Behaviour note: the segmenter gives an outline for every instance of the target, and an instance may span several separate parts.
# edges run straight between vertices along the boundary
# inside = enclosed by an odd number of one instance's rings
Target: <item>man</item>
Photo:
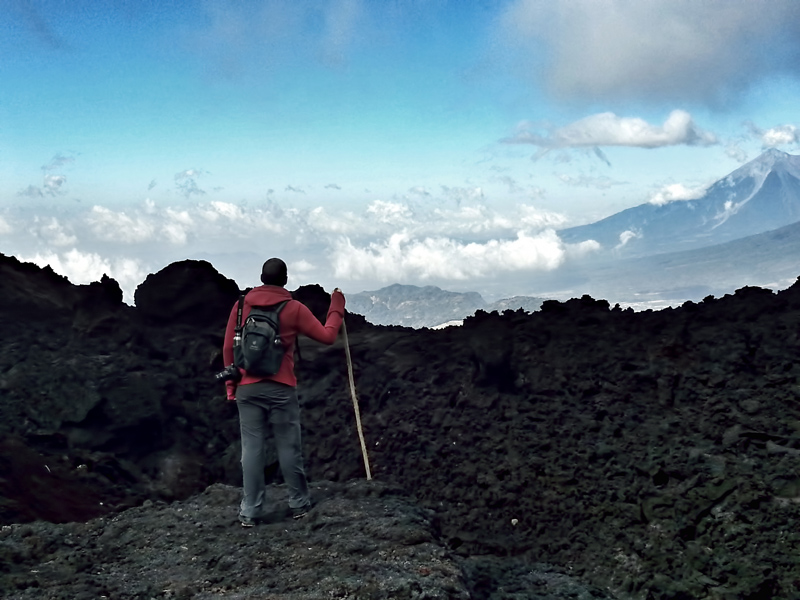
[[[288,505],[295,519],[304,516],[312,506],[304,468],[301,444],[300,413],[296,388],[297,382],[294,371],[294,352],[297,335],[301,333],[321,343],[333,344],[343,320],[345,299],[339,288],[334,290],[324,327],[305,305],[293,299],[285,287],[287,280],[287,266],[280,258],[269,258],[262,267],[261,281],[264,285],[254,288],[245,297],[242,314],[243,324],[253,306],[273,306],[287,300],[279,316],[280,336],[285,348],[280,368],[275,375],[264,377],[253,376],[240,369],[242,377],[238,382],[230,380],[226,382],[228,401],[236,401],[239,413],[242,450],[241,459],[243,474],[243,498],[240,505],[239,519],[243,527],[251,527],[267,513],[265,505],[264,448],[267,423],[271,425],[281,470],[289,492]],[[223,347],[224,365],[234,364],[233,338],[237,322],[238,303],[233,307],[228,320]]]

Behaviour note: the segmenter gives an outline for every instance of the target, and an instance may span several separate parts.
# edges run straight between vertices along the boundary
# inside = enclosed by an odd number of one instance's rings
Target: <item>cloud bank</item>
[[[162,207],[149,200],[138,206],[113,208],[97,205],[87,209],[76,207],[44,219],[18,209],[0,217],[0,231],[4,246],[20,259],[51,267],[76,283],[89,283],[105,274],[118,280],[129,303],[137,286],[148,272],[154,272],[174,261],[192,258],[209,260],[224,274],[237,280],[242,287],[253,284],[253,273],[265,256],[282,256],[292,267],[290,284],[320,283],[325,286],[350,286],[353,292],[392,282],[446,284],[470,281],[473,290],[490,280],[551,270],[597,249],[593,244],[567,245],[560,240],[555,230],[568,224],[565,216],[524,203],[502,211],[487,206],[478,196],[476,201],[449,198],[444,190],[426,207],[412,201],[375,200],[358,209],[336,211],[322,206],[307,209],[285,208],[271,201],[256,206],[215,201]]]
[[[332,260],[335,275],[341,277],[352,277],[389,283],[393,281],[472,280],[496,274],[521,271],[552,270],[564,263],[567,253],[566,246],[553,230],[547,230],[536,235],[530,235],[522,231],[518,232],[515,239],[491,240],[484,243],[464,243],[445,237],[415,239],[406,232],[395,234],[385,241],[372,243],[361,247],[356,246],[348,239],[344,238],[335,245]],[[580,251],[587,252],[599,249],[599,245],[590,245],[581,246]]]

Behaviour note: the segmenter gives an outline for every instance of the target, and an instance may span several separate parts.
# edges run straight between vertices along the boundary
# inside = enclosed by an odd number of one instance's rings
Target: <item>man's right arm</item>
[[[325,325],[322,325],[306,306],[300,303],[298,309],[298,321],[297,326],[299,332],[316,341],[330,345],[335,341],[344,318],[345,299],[343,294],[337,288],[331,296],[331,303],[326,318]]]

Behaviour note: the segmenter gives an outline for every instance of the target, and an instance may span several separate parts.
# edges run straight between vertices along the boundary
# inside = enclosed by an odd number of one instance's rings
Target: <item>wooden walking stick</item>
[[[346,327],[343,316],[342,325],[342,329],[347,362],[350,388],[354,409],[357,427],[366,473],[367,481],[372,479],[365,441],[361,425],[360,412],[355,387],[352,363]]]

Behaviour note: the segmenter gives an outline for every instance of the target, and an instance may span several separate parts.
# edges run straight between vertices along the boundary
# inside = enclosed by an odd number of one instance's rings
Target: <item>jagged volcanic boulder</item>
[[[108,335],[115,336],[116,328],[111,317],[129,308],[123,303],[123,293],[117,281],[104,274],[100,281],[85,285],[77,286],[77,299],[75,303],[73,317],[73,328],[85,335]],[[110,328],[105,326],[111,324]]]
[[[239,289],[236,283],[222,275],[207,261],[186,260],[169,265],[160,271],[147,277],[144,282],[137,287],[135,294],[135,304],[143,317],[157,323],[179,323],[203,326],[220,324],[221,315],[227,315],[239,294]]]
[[[0,254],[0,308],[5,314],[24,313],[28,315],[41,309],[60,310],[72,310],[76,295],[76,289],[65,277],[58,275],[49,267],[41,268],[31,263],[24,263],[13,257]]]

